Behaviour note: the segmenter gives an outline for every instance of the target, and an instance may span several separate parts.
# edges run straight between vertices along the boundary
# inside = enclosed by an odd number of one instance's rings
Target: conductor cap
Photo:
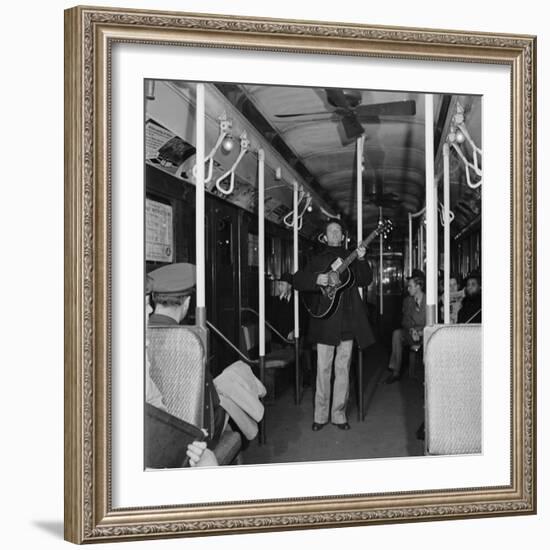
[[[148,274],[152,282],[152,292],[160,294],[188,294],[194,291],[196,283],[196,270],[195,265],[188,263],[174,263],[159,268],[153,271]]]

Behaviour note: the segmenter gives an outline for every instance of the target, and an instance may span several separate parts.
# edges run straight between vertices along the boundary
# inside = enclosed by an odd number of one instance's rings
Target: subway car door
[[[402,302],[405,295],[403,273],[404,267],[402,254],[394,252],[383,252],[382,274],[380,268],[380,255],[369,255],[369,259],[373,272],[373,282],[369,289],[368,296],[369,312],[373,315],[378,332],[378,339],[388,347],[391,347],[391,338],[393,330],[401,326],[401,320]]]
[[[213,197],[208,203],[207,216],[207,302],[208,318],[235,346],[239,346],[240,306],[239,247],[239,213],[237,208]],[[235,360],[236,356],[232,349],[213,333],[210,337],[210,352],[211,370],[214,376],[221,372],[226,366]]]

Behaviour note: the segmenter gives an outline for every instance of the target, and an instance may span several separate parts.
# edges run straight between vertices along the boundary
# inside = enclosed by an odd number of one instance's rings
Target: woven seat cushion
[[[425,329],[425,351],[424,358],[426,369],[426,441],[427,449],[430,454],[457,454],[480,453],[482,449],[482,398],[481,394],[482,382],[482,325],[469,325],[438,325]]]
[[[167,411],[174,416],[196,426],[203,426],[203,405],[205,381],[205,359],[204,348],[200,339],[194,332],[187,327],[178,325],[169,325],[165,326],[149,326],[149,355],[151,362],[151,376],[161,393]]]

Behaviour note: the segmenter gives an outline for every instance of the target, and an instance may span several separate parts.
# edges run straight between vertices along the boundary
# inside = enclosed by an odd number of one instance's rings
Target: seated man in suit
[[[424,291],[425,283],[424,279],[419,273],[408,278],[407,287],[408,294],[403,301],[402,314],[402,327],[393,331],[392,338],[392,352],[388,367],[390,373],[386,381],[387,385],[399,381],[401,368],[403,346],[411,346],[421,343],[422,339],[423,329],[426,323],[426,303]]]

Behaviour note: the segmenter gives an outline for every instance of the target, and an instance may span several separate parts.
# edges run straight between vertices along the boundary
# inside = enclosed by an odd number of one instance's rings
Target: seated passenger
[[[466,278],[465,295],[462,301],[460,310],[458,312],[458,323],[481,323],[482,317],[481,308],[482,310],[481,282],[481,278],[479,274],[473,273]]]
[[[194,441],[188,445],[186,453],[189,460],[189,466],[194,467],[217,466],[218,464],[216,457],[212,451],[207,448],[206,442],[202,441]],[[149,339],[146,333],[146,348],[145,352],[146,364],[146,401],[159,409],[166,410],[161,393],[151,377],[150,370],[150,362],[148,352]],[[152,290],[152,281],[150,277],[147,277],[146,284],[146,298],[145,302],[146,320],[146,327],[148,324],[148,319],[153,310],[150,300],[150,294]]]
[[[288,273],[284,273],[276,282],[274,295],[269,297],[266,303],[266,317],[268,322],[283,336],[288,340],[294,340],[295,336],[294,301],[293,276]],[[311,343],[307,341],[304,335],[308,334],[308,315],[304,305],[304,301],[300,299],[298,307],[299,311],[299,335],[301,335],[300,346],[301,353],[305,354],[302,366],[304,379],[303,384],[311,384],[312,371],[311,356]],[[285,347],[285,345],[276,339],[271,344],[272,349],[279,347]]]
[[[266,304],[266,318],[281,335],[288,339],[293,339],[294,319],[294,307],[292,283],[292,276],[287,273],[282,275],[275,288],[275,295],[271,296]]]
[[[196,279],[195,266],[187,263],[176,263],[164,266],[149,273],[152,283],[152,297],[155,305],[155,309],[148,322],[149,326],[157,326],[179,324],[184,320],[188,312],[191,296],[195,289]],[[207,365],[205,380],[204,418],[207,427],[209,448],[214,448],[217,443],[226,423],[226,413],[220,405],[219,397],[213,383],[210,371]]]
[[[422,339],[423,329],[426,323],[426,303],[424,291],[425,282],[423,277],[418,274],[408,278],[407,286],[408,296],[404,298],[402,309],[402,328],[394,330],[392,336],[392,352],[388,367],[391,372],[385,382],[389,384],[396,382],[400,377],[403,346],[412,346],[416,344],[421,344]]]
[[[458,280],[456,276],[452,275],[449,279],[449,292],[450,314],[450,323],[455,324],[457,323],[458,313],[461,307],[462,301],[465,295],[464,289],[459,289]],[[440,304],[440,322],[443,322],[444,318],[444,296],[442,292],[439,298]]]

